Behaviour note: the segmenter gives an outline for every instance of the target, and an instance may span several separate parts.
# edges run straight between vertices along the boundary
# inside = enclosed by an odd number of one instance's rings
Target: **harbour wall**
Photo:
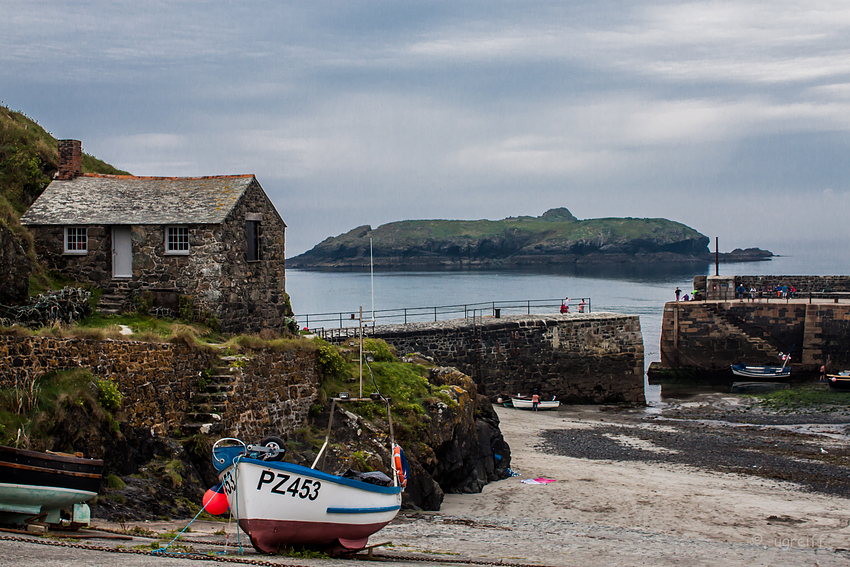
[[[850,276],[761,275],[757,276],[747,276],[720,275],[716,276],[694,276],[694,289],[699,299],[720,300],[730,300],[735,298],[735,290],[741,284],[748,293],[753,288],[765,298],[772,294],[776,298],[775,288],[785,286],[795,288],[796,298],[834,298],[850,293]]]
[[[662,367],[676,369],[690,369],[702,372],[728,371],[729,365],[742,362],[755,365],[781,365],[779,353],[792,353],[792,368],[794,372],[815,374],[828,360],[833,369],[850,368],[850,304],[821,300],[774,300],[752,300],[671,302],[666,304],[663,315],[660,350]]]
[[[501,395],[516,393],[529,394],[537,389],[543,397],[555,396],[561,401],[571,403],[644,403],[644,352],[639,317],[607,313],[577,314],[534,316],[483,317],[401,325],[378,326],[368,330],[368,336],[381,339],[396,348],[400,355],[416,352],[432,358],[436,364],[455,367],[475,380],[480,393],[493,399]]]
[[[159,434],[169,434],[177,430],[185,432],[199,420],[207,422],[210,429],[248,438],[287,434],[305,424],[310,405],[315,401],[321,381],[313,351],[293,352],[258,351],[246,357],[223,357],[214,352],[181,344],[26,336],[0,336],[0,388],[32,389],[42,375],[52,371],[89,369],[96,378],[112,380],[124,397],[116,417],[137,427],[146,427]],[[215,392],[209,392],[207,382],[217,382]]]

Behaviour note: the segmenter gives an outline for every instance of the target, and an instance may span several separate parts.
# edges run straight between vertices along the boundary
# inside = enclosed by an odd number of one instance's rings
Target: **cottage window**
[[[166,254],[188,254],[190,249],[189,242],[189,231],[188,227],[182,226],[166,227]]]
[[[65,232],[65,241],[64,252],[70,254],[87,254],[87,227],[66,227]]]
[[[254,220],[247,220],[246,225],[247,251],[247,259],[249,262],[261,260],[261,245],[260,241],[261,235],[261,225],[260,221]]]

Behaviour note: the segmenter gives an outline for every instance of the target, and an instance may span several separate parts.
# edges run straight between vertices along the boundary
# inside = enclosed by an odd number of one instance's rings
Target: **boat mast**
[[[359,321],[359,398],[362,399],[363,397],[363,390],[362,386],[363,372],[362,373],[363,365],[363,337],[362,314],[363,311],[362,306],[360,306],[358,323]]]

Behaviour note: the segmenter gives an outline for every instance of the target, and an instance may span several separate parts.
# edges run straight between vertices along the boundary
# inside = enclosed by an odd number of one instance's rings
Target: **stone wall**
[[[132,341],[104,341],[70,338],[0,336],[0,387],[4,388],[27,383],[50,371],[88,368],[96,377],[114,380],[124,397],[118,417],[135,426],[146,426],[161,434],[177,429],[193,420],[194,399],[199,390],[200,373],[217,365],[216,354],[177,344],[161,344]],[[227,394],[226,408],[221,415],[226,435],[242,435],[255,441],[266,435],[284,435],[304,425],[309,408],[315,400],[320,382],[313,353],[260,351],[249,356],[234,377],[231,390]]]
[[[321,382],[313,353],[258,351],[250,355],[233,390],[225,418],[225,430],[235,437],[257,441],[268,435],[283,436],[305,425],[311,405],[315,402]]]
[[[402,354],[416,352],[432,357],[437,364],[455,367],[475,380],[481,394],[494,398],[499,395],[514,393],[530,394],[535,388],[544,396],[555,396],[566,403],[581,403],[644,402],[643,385],[644,364],[642,336],[638,317],[605,313],[553,315],[543,317],[513,316],[497,319],[493,318],[461,319],[439,322],[375,327],[368,335],[387,341]]]
[[[792,352],[792,369],[804,373],[815,372],[829,358],[835,369],[850,367],[850,305],[820,302],[750,301],[713,302],[670,302],[665,305],[662,323],[661,348],[661,365],[668,368],[689,368],[704,372],[728,371],[729,365],[742,362],[757,365],[781,365],[779,353]]]
[[[758,290],[772,290],[781,285],[794,286],[799,293],[809,293],[850,292],[850,276],[817,276],[795,275],[773,275],[745,276],[727,276],[734,279],[734,285],[730,291],[730,299],[734,298],[734,288],[742,283],[747,291],[754,287]],[[694,280],[694,289],[706,291],[707,276],[696,276]],[[715,276],[709,276],[709,280]]]
[[[205,291],[208,303],[216,306],[215,313],[222,322],[222,329],[228,332],[255,332],[264,328],[281,329],[284,325],[285,307],[285,225],[257,181],[254,180],[221,227],[221,243],[234,243],[224,248],[222,260],[218,267],[210,267],[211,270],[220,270],[221,286],[217,293]],[[260,219],[261,235],[260,261],[247,262],[246,220],[249,216],[255,220]]]
[[[75,281],[93,284],[98,287],[103,288],[107,287],[112,279],[112,247],[111,228],[104,226],[89,226],[87,231],[88,243],[88,252],[84,254],[64,254],[64,226],[38,225],[31,225],[26,228],[33,234],[36,253],[47,269],[61,273],[68,278]]]
[[[850,292],[850,276],[803,276],[799,275],[787,276],[781,275],[777,276],[735,276],[735,286],[742,284],[748,290],[753,287],[760,290],[769,290],[783,285],[794,286],[799,293],[818,292]]]
[[[28,299],[29,276],[33,269],[33,265],[17,237],[13,232],[0,222],[0,304],[12,304],[25,303]]]

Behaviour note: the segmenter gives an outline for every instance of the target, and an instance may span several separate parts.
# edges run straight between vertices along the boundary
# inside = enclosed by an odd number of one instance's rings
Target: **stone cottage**
[[[184,309],[190,297],[196,313],[215,315],[223,332],[252,332],[265,328],[282,329],[289,302],[285,293],[285,224],[254,175],[241,175],[184,178],[83,174],[81,141],[62,139],[59,143],[59,173],[20,220],[34,235],[36,250],[48,268],[79,282],[92,284],[104,290],[104,296],[119,299],[126,307],[138,296],[176,310],[182,295]]]

